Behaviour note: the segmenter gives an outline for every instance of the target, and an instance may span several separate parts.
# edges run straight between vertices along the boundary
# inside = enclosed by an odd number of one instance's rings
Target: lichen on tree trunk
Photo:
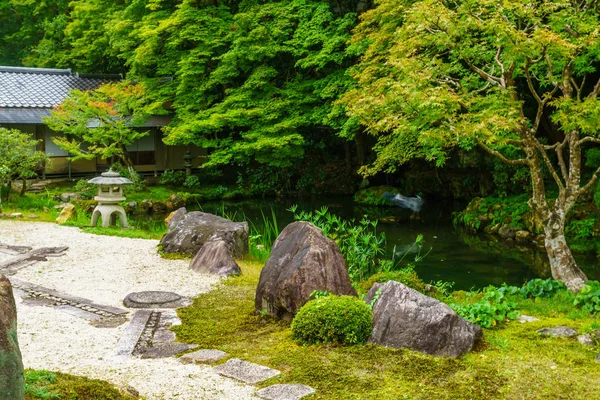
[[[545,245],[550,263],[553,279],[561,281],[565,283],[567,288],[575,292],[579,291],[584,285],[587,279],[585,275],[577,265],[569,247],[568,246],[564,235],[559,235],[551,238],[547,233],[545,240]]]

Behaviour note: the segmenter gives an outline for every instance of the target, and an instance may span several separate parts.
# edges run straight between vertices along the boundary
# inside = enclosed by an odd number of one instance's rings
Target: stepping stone
[[[572,337],[578,334],[577,330],[569,327],[563,326],[558,326],[551,328],[543,328],[536,331],[538,333],[543,336],[558,337]]]
[[[231,359],[225,363],[213,368],[213,370],[221,375],[239,380],[246,383],[253,384],[269,379],[280,374],[280,371],[279,371],[263,366],[238,359]]]
[[[297,400],[316,392],[313,388],[305,385],[299,384],[277,384],[265,388],[257,392],[258,396],[264,399],[271,400]]]
[[[159,345],[150,347],[142,354],[141,358],[146,359],[167,358],[189,350],[198,346],[183,343],[175,342],[170,343],[160,343]]]
[[[118,342],[116,351],[117,355],[126,356],[130,356],[135,348],[144,330],[152,312],[151,310],[139,310],[134,315],[130,322],[126,327],[123,334]]]
[[[596,362],[600,362],[600,354],[598,354],[595,359]]]
[[[216,362],[222,359],[228,355],[227,353],[219,350],[213,349],[203,349],[194,352],[183,355],[179,360],[184,364],[195,363],[203,363],[207,364]]]
[[[520,315],[520,317],[516,320],[521,323],[526,323],[530,322],[539,321],[539,319],[531,316],[524,315]]]
[[[578,342],[587,347],[592,346],[594,345],[594,341],[590,335],[588,334],[582,334],[584,335],[579,335],[577,338]]]
[[[177,308],[186,306],[191,304],[190,300],[173,292],[155,291],[145,291],[141,292],[135,292],[127,295],[123,302],[126,307],[131,308]]]

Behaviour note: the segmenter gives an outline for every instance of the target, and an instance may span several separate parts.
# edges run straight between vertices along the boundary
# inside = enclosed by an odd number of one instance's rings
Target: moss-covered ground
[[[104,381],[92,379],[56,372],[52,372],[41,370],[25,370],[26,394],[26,400],[43,399],[41,400],[52,399],[87,400],[133,400],[139,398],[120,391],[112,385]]]
[[[265,365],[280,370],[282,375],[260,384],[264,387],[274,383],[298,383],[310,385],[318,390],[314,398],[323,399],[524,399],[597,399],[600,388],[600,363],[594,361],[598,348],[585,348],[574,339],[542,338],[535,331],[543,327],[565,325],[582,330],[597,326],[600,320],[572,306],[567,299],[523,299],[518,302],[522,313],[539,317],[542,321],[529,323],[508,322],[484,331],[484,340],[473,352],[456,359],[434,357],[407,350],[387,348],[374,345],[344,347],[332,345],[299,346],[291,338],[289,323],[254,314],[254,295],[262,264],[241,261],[242,275],[225,280],[221,288],[196,298],[192,307],[178,310],[183,324],[174,328],[180,341],[199,344],[201,348],[215,348],[227,352],[230,356]]]

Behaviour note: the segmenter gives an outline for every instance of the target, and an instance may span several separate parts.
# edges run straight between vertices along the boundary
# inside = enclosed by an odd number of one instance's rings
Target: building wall
[[[195,146],[168,146],[163,143],[160,128],[146,128],[151,132],[148,136],[141,139],[127,148],[137,171],[146,173],[151,172],[156,174],[167,169],[184,169],[184,155],[189,149],[192,155],[192,163],[194,168],[199,167],[207,153],[205,149]],[[20,130],[24,132],[31,133],[34,138],[41,140],[37,147],[37,151],[46,151],[51,161],[46,167],[44,172],[48,175],[58,174],[67,176],[70,172],[75,174],[104,172],[108,169],[111,163],[110,161],[99,157],[91,160],[80,160],[70,161],[65,151],[61,149],[52,142],[52,137],[58,135],[46,126],[41,124],[16,125],[3,125],[3,127]]]

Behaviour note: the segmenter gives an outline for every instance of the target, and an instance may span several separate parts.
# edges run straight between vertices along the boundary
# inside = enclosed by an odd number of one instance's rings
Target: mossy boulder
[[[369,205],[384,206],[392,206],[393,204],[386,200],[383,196],[383,192],[389,192],[393,194],[399,194],[400,192],[398,188],[391,186],[376,186],[359,190],[354,196],[354,201],[359,204]]]
[[[4,275],[0,275],[0,400],[18,400],[25,399],[24,388],[24,373],[22,359],[17,338],[17,319],[16,306],[10,281]]]

